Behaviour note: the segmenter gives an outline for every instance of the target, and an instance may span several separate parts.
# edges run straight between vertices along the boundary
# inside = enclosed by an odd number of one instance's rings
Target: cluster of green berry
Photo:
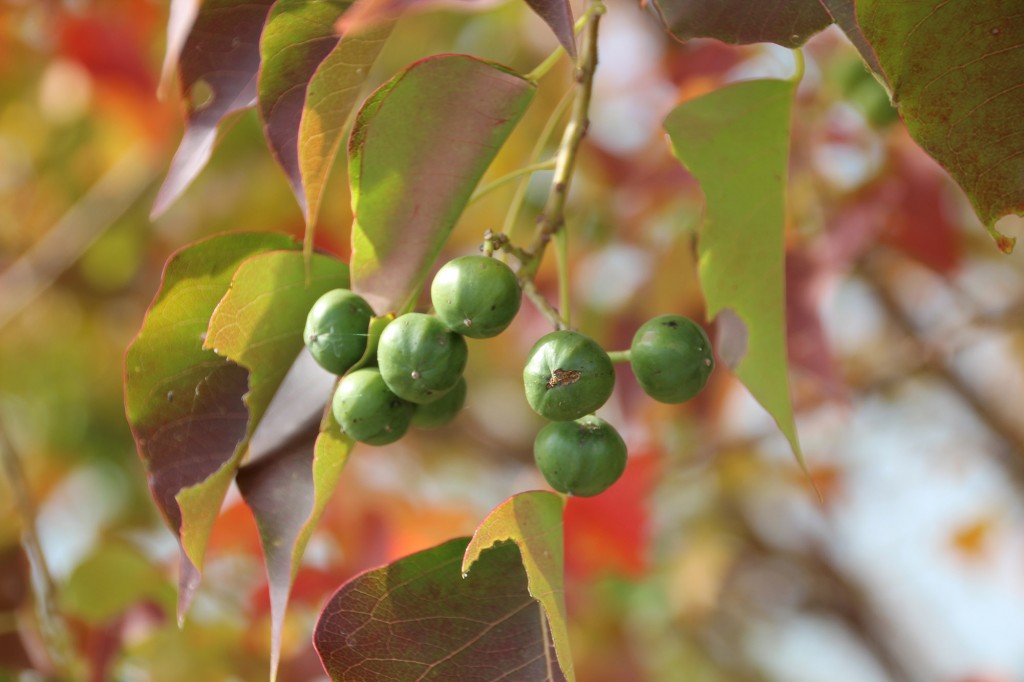
[[[506,329],[520,309],[522,293],[515,274],[505,263],[488,256],[464,256],[450,261],[439,270],[430,288],[434,314],[407,313],[385,324],[375,348],[367,345],[374,313],[365,300],[347,289],[332,290],[320,298],[309,311],[303,339],[320,366],[342,377],[332,399],[332,412],[344,431],[356,441],[380,446],[400,439],[410,427],[435,428],[448,423],[464,405],[466,397],[465,369],[468,353],[465,337],[490,338]],[[610,424],[592,414],[608,400],[614,388],[615,376],[612,359],[595,340],[577,331],[561,330],[545,335],[532,347],[523,374],[527,400],[534,411],[551,422],[537,434],[533,452],[539,469],[553,489],[573,495],[590,496],[603,492],[624,473],[627,455],[624,440]],[[678,403],[690,399],[703,388],[714,366],[710,342],[702,329],[688,318],[662,314],[639,327],[627,355],[638,382],[648,395],[665,403]]]
[[[374,314],[365,300],[347,289],[332,290],[320,298],[309,311],[303,338],[312,356],[324,368],[342,377],[332,399],[332,412],[344,431],[356,441],[379,446],[399,440],[411,426],[434,429],[451,421],[466,402],[466,384],[463,374],[469,353],[464,337],[485,338],[495,336],[508,326],[520,308],[521,292],[514,272],[502,261],[483,256],[466,256],[449,261],[438,272],[430,289],[435,314],[409,313],[392,320],[382,331],[370,358],[366,358],[370,324]],[[350,372],[357,363],[365,365]]]
[[[537,436],[534,447],[535,461],[548,482],[555,490],[579,496],[591,496],[601,493],[618,480],[626,467],[626,445],[614,427],[593,414],[611,396],[615,377],[611,357],[592,339],[575,331],[556,331],[541,338],[531,351],[523,373],[528,402],[537,413],[551,421]],[[662,315],[647,322],[636,332],[627,356],[638,382],[647,394],[661,402],[680,403],[694,397],[704,386],[714,366],[711,344],[703,330],[690,319],[674,315]]]

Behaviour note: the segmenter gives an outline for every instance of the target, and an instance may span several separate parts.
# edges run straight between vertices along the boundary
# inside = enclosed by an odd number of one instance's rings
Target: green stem
[[[570,119],[564,131],[556,158],[556,166],[550,192],[544,209],[539,218],[533,241],[527,251],[533,258],[520,269],[520,279],[531,279],[535,274],[550,238],[564,225],[564,209],[580,145],[589,125],[588,115],[593,86],[593,79],[598,60],[597,51],[597,39],[600,20],[605,8],[602,0],[595,0],[588,10],[590,16],[584,32],[579,65],[576,76],[577,82],[576,94]]]
[[[566,328],[571,328],[571,289],[569,275],[568,248],[568,234],[566,230],[561,230],[556,233],[555,238],[556,259],[559,293],[559,306],[561,310],[563,323]]]
[[[531,280],[525,280],[521,282],[524,295],[532,302],[535,306],[552,324],[557,331],[565,328],[558,310],[553,307],[547,300],[537,289],[535,283]]]
[[[616,351],[609,351],[608,355],[613,363],[626,363],[630,362],[631,356],[631,351],[627,349],[628,350]]]
[[[555,167],[555,160],[551,159],[546,161],[532,164],[518,169],[498,178],[491,182],[477,189],[471,197],[468,203],[472,203],[485,195],[516,179],[525,175],[529,175],[537,171],[545,170],[549,170]]]

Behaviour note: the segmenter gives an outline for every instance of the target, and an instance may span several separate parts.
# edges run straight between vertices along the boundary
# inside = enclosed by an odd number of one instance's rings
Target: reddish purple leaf
[[[818,0],[761,0],[754,2],[747,0],[654,0],[654,6],[667,30],[679,40],[708,37],[736,44],[771,42],[788,47],[795,47],[802,44],[811,36],[832,23],[832,18]]]
[[[568,0],[525,0],[531,9],[547,23],[554,33],[559,42],[570,56],[575,60],[577,55],[572,9]]]
[[[166,48],[162,66],[158,94],[162,99],[170,93],[182,50],[198,14],[201,0],[170,0],[166,39]]]
[[[205,0],[181,52],[179,63],[182,93],[186,102],[186,126],[183,138],[173,159],[167,176],[157,196],[152,212],[153,217],[163,213],[181,194],[208,162],[216,139],[218,125],[225,116],[255,105],[257,92],[257,74],[260,63],[259,40],[272,0]]]
[[[125,399],[126,413],[156,501],[172,530],[178,535],[182,550],[178,616],[183,614],[198,583],[206,542],[241,455],[240,445],[247,433],[248,413],[242,397],[249,389],[247,370],[203,348],[209,320],[239,264],[249,256],[266,250],[294,248],[295,242],[283,235],[234,233],[209,238],[180,250],[168,260],[160,287],[137,336],[125,354]]]
[[[517,545],[505,543],[483,553],[468,576],[463,579],[460,568],[469,538],[459,538],[357,576],[339,589],[325,607],[315,628],[314,643],[326,670],[334,682],[393,682],[397,680],[457,680],[461,682],[564,682],[540,605],[530,596]]]

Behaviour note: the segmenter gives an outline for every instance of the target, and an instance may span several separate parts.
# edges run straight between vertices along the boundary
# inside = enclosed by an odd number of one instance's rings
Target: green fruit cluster
[[[551,486],[561,492],[579,496],[591,496],[603,492],[622,475],[626,462],[626,447],[622,438],[610,424],[591,414],[608,400],[614,386],[614,372],[610,357],[594,340],[576,331],[558,331],[542,337],[531,351],[524,372],[524,383],[528,402],[537,413],[552,421],[535,437],[534,452],[536,465]],[[662,315],[646,322],[635,334],[628,355],[632,370],[643,390],[656,400],[667,403],[680,403],[694,397],[705,385],[714,367],[711,344],[702,328],[689,319],[675,315]]]
[[[452,260],[441,268],[430,289],[436,315],[412,312],[397,317],[383,328],[375,347],[368,348],[373,311],[364,299],[343,288],[326,293],[310,309],[303,339],[318,364],[341,377],[332,399],[332,412],[343,430],[356,441],[379,446],[398,441],[411,426],[428,429],[441,427],[451,421],[465,404],[467,388],[463,374],[469,354],[465,337],[486,338],[498,334],[508,326],[520,308],[521,292],[516,276],[506,264],[485,256],[468,256]]]

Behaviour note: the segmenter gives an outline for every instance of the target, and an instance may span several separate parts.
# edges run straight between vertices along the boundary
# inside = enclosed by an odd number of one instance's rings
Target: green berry
[[[607,353],[590,337],[574,331],[556,331],[541,338],[531,350],[523,374],[527,400],[532,408],[540,415],[552,421],[570,421],[591,413],[603,405],[612,393],[615,377],[613,365]]]
[[[377,358],[380,371],[389,388],[401,398],[419,404],[425,404],[439,399],[456,385],[466,365],[468,350],[464,338],[448,329],[441,320],[434,316],[418,313],[410,313],[399,317],[386,327],[381,335],[377,350]]]
[[[354,440],[373,445],[384,445],[399,440],[409,428],[415,409],[415,405],[396,396],[387,386],[377,368],[363,368],[344,376],[339,383],[332,400],[332,412],[344,431]]]
[[[464,377],[460,377],[456,386],[446,393],[439,400],[426,404],[417,405],[412,421],[412,426],[422,429],[434,429],[442,427],[452,421],[465,404],[467,392],[467,384]]]
[[[676,315],[661,315],[650,320],[641,326],[635,334],[630,351],[630,363],[636,378],[645,392],[657,401],[668,403],[681,403],[695,396],[705,385],[714,367],[714,362],[711,344],[703,329],[690,319]]]
[[[553,422],[544,427],[537,435],[534,446],[534,454],[536,465],[547,481],[555,490],[577,496],[594,496],[604,491],[619,479],[624,471],[627,459],[626,445],[616,430],[609,424],[596,416],[590,415],[574,421]]]
[[[336,289],[326,293],[317,300],[308,313],[303,336],[306,345],[314,359],[325,369],[337,375],[342,375],[361,359],[366,349],[368,325],[374,313],[368,303],[362,298],[348,289]]]
[[[431,285],[431,297],[434,309],[440,319],[453,331],[472,338],[490,338],[502,332],[513,320],[521,305],[521,290],[515,274],[508,265],[494,258],[480,255],[472,255],[452,259],[438,271]]]

